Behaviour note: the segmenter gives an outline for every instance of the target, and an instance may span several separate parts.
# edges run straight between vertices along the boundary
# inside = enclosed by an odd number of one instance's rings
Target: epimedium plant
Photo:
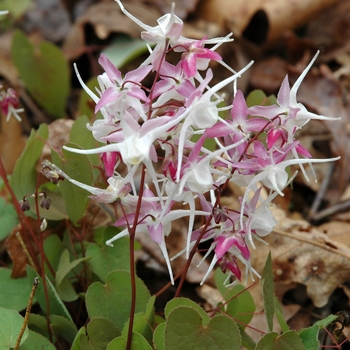
[[[270,204],[291,182],[295,175],[288,170],[291,165],[298,165],[307,179],[304,164],[333,161],[339,158],[314,159],[296,138],[296,134],[310,119],[329,120],[334,119],[309,112],[296,98],[298,88],[317,57],[318,52],[293,86],[289,87],[288,76],[284,79],[276,99],[272,102],[259,92],[251,95],[250,100],[260,100],[252,105],[237,88],[237,80],[253,63],[237,72],[230,68],[216,51],[219,46],[232,41],[231,35],[220,38],[195,40],[182,36],[183,23],[173,10],[159,19],[155,27],[144,24],[127,11],[120,1],[116,0],[122,12],[143,29],[141,37],[148,45],[149,55],[139,67],[123,75],[103,53],[99,61],[105,72],[98,77],[98,86],[95,93],[83,82],[76,67],[77,76],[82,86],[96,104],[95,112],[103,116],[92,123],[85,116],[76,120],[71,131],[69,143],[60,150],[51,149],[51,158],[43,161],[41,173],[37,173],[36,166],[48,137],[48,127],[44,124],[30,135],[26,147],[9,180],[0,161],[0,173],[20,221],[18,239],[29,259],[25,278],[11,280],[9,268],[1,268],[2,282],[9,295],[0,314],[11,321],[0,340],[0,348],[29,349],[39,345],[48,349],[182,349],[277,349],[319,349],[318,332],[338,317],[330,316],[306,329],[295,331],[289,329],[273,291],[272,261],[269,255],[261,277],[251,264],[250,257],[254,252],[256,239],[260,241],[271,232],[277,223],[270,209]],[[154,304],[157,295],[152,296],[135,271],[135,240],[139,231],[145,233],[158,245],[167,266],[170,284],[177,283],[175,297],[167,303],[163,315],[155,314]],[[205,310],[191,300],[179,297],[188,271],[199,244],[207,241],[210,245],[202,261],[211,258],[208,272],[203,276],[202,285],[211,273],[224,300],[214,310]],[[245,270],[245,280],[261,278],[267,331],[256,344],[246,331],[255,310],[255,302],[248,290],[240,282],[242,265]],[[185,254],[187,261],[181,272],[174,276],[167,248],[165,238],[171,234],[173,222],[183,218],[188,220],[186,244],[181,254]],[[89,198],[99,202],[114,219],[114,226],[92,229],[86,214]],[[238,210],[224,206],[220,201],[229,182],[246,188]],[[1,95],[0,109],[10,118],[12,114],[20,120],[17,98],[12,89]],[[208,66],[214,60],[228,71],[229,77],[213,85],[213,72]],[[32,291],[35,301],[33,312],[23,320],[16,312],[25,309],[33,281],[37,281]],[[230,83],[233,87],[234,95],[232,103],[228,102],[222,92]],[[280,334],[273,331],[274,315],[279,322]],[[58,222],[64,222],[64,234],[57,235]],[[13,297],[19,288],[23,291],[17,299]],[[14,40],[25,41],[18,33]],[[24,334],[18,338],[22,322]]]

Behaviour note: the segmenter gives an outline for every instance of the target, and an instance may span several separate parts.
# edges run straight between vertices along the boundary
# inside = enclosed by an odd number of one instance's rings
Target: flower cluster
[[[187,243],[183,252],[188,256],[203,241],[211,241],[209,252],[215,253],[208,273],[217,265],[230,276],[240,279],[241,275],[238,259],[246,266],[248,274],[256,273],[250,263],[251,248],[255,248],[254,239],[260,240],[272,231],[277,222],[269,208],[272,200],[278,195],[283,196],[283,190],[292,180],[286,169],[291,165],[299,165],[304,172],[302,165],[339,159],[312,159],[310,154],[295,138],[295,133],[311,119],[332,119],[309,112],[296,99],[297,90],[318,54],[318,52],[291,89],[286,76],[278,93],[276,105],[248,107],[242,92],[236,89],[237,79],[251,66],[252,62],[238,72],[229,68],[215,50],[222,44],[232,41],[229,36],[211,39],[205,38],[198,40],[182,37],[183,21],[174,14],[174,10],[158,19],[158,24],[154,27],[144,24],[126,10],[120,1],[116,0],[123,13],[143,29],[141,36],[148,44],[150,55],[138,68],[123,75],[103,54],[98,61],[105,71],[98,77],[99,87],[96,94],[85,85],[75,67],[80,83],[97,105],[95,112],[101,111],[103,117],[87,127],[103,146],[95,149],[83,150],[65,147],[69,151],[84,154],[101,154],[109,184],[106,189],[96,188],[77,182],[51,163],[51,170],[69,181],[89,191],[96,200],[106,203],[119,202],[123,214],[114,225],[126,228],[106,243],[110,245],[119,238],[129,234],[131,229],[147,232],[150,238],[159,245],[167,264],[171,280],[173,276],[164,238],[171,233],[172,221],[188,216],[189,221]],[[241,207],[238,211],[220,205],[221,189],[230,182],[245,187],[245,195],[240,199]],[[215,85],[211,84],[213,73],[208,65],[213,60],[229,69],[229,77]],[[232,104],[228,106],[221,91],[229,84],[233,84],[234,95]],[[137,169],[149,176],[150,182],[135,180]],[[178,63],[174,66],[168,59],[169,54],[178,56]],[[215,140],[216,149],[205,147],[207,139]],[[261,191],[264,186],[269,192],[268,198],[262,198]],[[203,222],[200,228],[194,227],[195,218]],[[122,176],[121,165],[127,168],[127,176]],[[224,111],[228,114],[227,118],[222,117]],[[145,79],[152,82],[146,86]]]

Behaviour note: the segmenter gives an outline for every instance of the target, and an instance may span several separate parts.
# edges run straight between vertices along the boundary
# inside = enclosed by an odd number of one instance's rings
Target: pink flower
[[[1,111],[5,116],[6,114],[6,121],[10,121],[9,120],[12,115],[20,122],[22,120],[18,113],[20,113],[24,111],[24,109],[20,108],[18,108],[19,104],[19,100],[16,92],[12,88],[8,88],[6,92],[2,91],[0,97],[0,107]]]
[[[195,41],[191,43],[186,43],[185,45],[186,51],[182,55],[181,62],[181,66],[186,75],[189,77],[195,76],[198,70],[203,70],[207,69],[209,64],[210,60],[218,61],[223,59],[218,53],[204,47],[206,38]]]

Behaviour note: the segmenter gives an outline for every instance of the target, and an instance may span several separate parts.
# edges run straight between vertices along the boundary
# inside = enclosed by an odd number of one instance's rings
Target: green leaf
[[[185,306],[173,309],[168,316],[165,328],[165,348],[168,350],[189,349],[194,350],[216,349],[225,350],[239,350],[241,345],[239,329],[234,321],[226,315],[215,315],[208,323],[204,323],[201,315],[192,307]]]
[[[83,116],[87,116],[89,119],[94,120],[99,119],[103,119],[103,116],[100,111],[95,115],[94,113],[95,103],[83,88],[81,92],[78,105],[78,115]],[[98,80],[97,77],[93,77],[87,81],[86,85],[91,91],[95,91],[97,86],[99,86]]]
[[[62,253],[59,263],[57,272],[56,273],[56,286],[59,286],[63,279],[63,278],[79,264],[86,261],[90,260],[90,258],[88,257],[81,258],[70,261],[69,251],[66,248]]]
[[[57,292],[62,301],[67,302],[71,302],[76,300],[79,298],[79,294],[76,292],[74,287],[72,283],[69,278],[64,278],[60,284],[56,287]]]
[[[165,331],[166,323],[164,322],[160,324],[159,324],[155,330],[153,336],[153,344],[154,344],[156,349],[159,350],[166,350],[165,345]]]
[[[81,350],[80,341],[80,339],[82,335],[86,335],[86,327],[81,327],[75,337],[75,338],[73,342],[70,350]]]
[[[277,297],[275,296],[274,296],[275,314],[280,325],[282,332],[286,332],[286,331],[290,330],[290,328],[287,323],[284,317],[282,309]]]
[[[35,332],[31,330],[29,330],[29,336],[27,340],[21,345],[20,344],[19,350],[31,350],[35,349],[48,350],[56,350],[56,347],[45,337],[40,334]]]
[[[153,338],[153,334],[154,314],[154,310],[155,296],[152,296],[149,300],[146,308],[146,312],[136,313],[134,317],[133,332],[141,334],[150,344]],[[129,320],[123,328],[121,336],[127,338],[128,331],[129,325]]]
[[[129,62],[138,57],[142,54],[149,51],[148,50],[147,46],[144,40],[138,39],[134,39],[124,35],[120,35],[114,40],[113,44],[102,51],[116,67],[120,68]]]
[[[43,42],[39,45],[35,46],[28,39],[24,33],[17,31],[13,34],[12,51],[12,59],[26,88],[35,100],[39,104],[54,116],[61,118],[65,116],[65,108],[69,90],[69,71],[67,63],[61,50],[50,42]]]
[[[238,324],[240,328],[244,329],[246,325],[250,322],[256,309],[254,300],[249,291],[243,286],[238,284],[230,288],[225,287],[224,282],[227,277],[227,275],[222,272],[221,269],[216,269],[214,273],[214,277],[215,283],[218,289],[227,303],[225,310],[230,316],[239,321]]]
[[[129,241],[128,237],[124,237],[114,242],[114,247],[107,246],[105,243],[102,247],[97,244],[93,243],[89,245],[86,251],[86,257],[90,257],[91,259],[89,262],[92,271],[100,278],[102,282],[106,282],[107,276],[111,271],[116,270],[129,270]],[[115,235],[119,232],[115,227],[110,227],[106,229],[104,236],[104,241],[107,237],[105,236],[111,237]]]
[[[142,335],[137,333],[133,333],[132,335],[131,350],[152,350],[152,348],[147,341]],[[106,350],[125,350],[127,342],[127,340],[126,339],[122,337],[118,337],[113,340],[108,346]]]
[[[56,337],[59,337],[64,339],[68,341],[66,342],[72,343],[78,331],[78,330],[75,324],[71,321],[64,317],[56,315],[50,315],[50,326],[54,333]]]
[[[86,126],[90,122],[88,117],[85,115],[76,119],[71,129],[70,134],[69,142],[77,145],[83,149],[90,149],[99,147],[102,144],[93,137],[92,133]],[[88,156],[93,165],[99,165],[100,156],[97,154],[92,154]]]
[[[62,253],[64,249],[64,246],[58,235],[54,234],[50,234],[44,241],[44,252],[53,270],[56,271],[58,267],[60,258]],[[51,272],[47,266],[47,264],[45,261],[45,271],[47,271],[47,275],[53,283],[55,279]]]
[[[150,324],[147,319],[144,312],[139,312],[141,313],[135,313],[134,318],[133,328],[133,332],[135,332],[141,334],[147,341],[151,342],[153,334],[153,331]],[[127,338],[129,325],[129,321],[128,320],[123,328],[121,336],[125,338]]]
[[[256,344],[254,340],[247,334],[245,330],[240,327],[239,326],[241,337],[242,347],[248,350],[253,350],[256,346]]]
[[[12,204],[10,203],[6,203],[5,198],[1,197],[0,198],[0,212],[1,224],[0,237],[0,241],[6,238],[11,232],[14,227],[18,222],[17,214]]]
[[[292,331],[288,331],[279,336],[277,332],[272,332],[265,335],[263,337],[258,343],[255,350],[299,350],[304,349],[303,344],[301,339],[296,332]]]
[[[74,288],[70,280],[66,277],[75,267],[81,263],[89,260],[91,258],[87,257],[81,258],[70,261],[69,251],[66,248],[62,253],[59,262],[57,270],[55,279],[57,291],[62,300],[68,302],[74,301],[78,298],[78,294],[76,293]]]
[[[302,340],[304,347],[304,349],[309,350],[318,350],[319,348],[320,343],[318,339],[319,337],[319,333],[320,329],[324,329],[326,327],[335,320],[337,319],[337,316],[333,315],[329,315],[328,317],[322,320],[316,322],[313,326],[303,329],[298,332],[299,335]]]
[[[86,294],[86,306],[90,318],[99,317],[103,317],[109,320],[120,329],[122,329],[129,318],[131,299],[131,283],[130,273],[127,271],[111,271],[107,277],[106,284],[96,282],[90,285]],[[136,276],[136,304],[135,313],[141,312],[145,312],[147,308],[147,304],[150,298],[150,294],[147,288],[141,280]]]
[[[47,320],[45,316],[37,314],[31,313],[30,313],[28,322],[28,326],[29,328],[37,333],[38,333],[49,339],[49,335],[48,331]]]
[[[273,318],[275,311],[274,288],[274,279],[272,267],[271,252],[270,252],[264,267],[262,275],[262,282],[263,298],[266,317],[268,328],[271,332],[273,328]]]
[[[30,9],[33,7],[33,1],[31,0],[2,0],[0,10],[8,10],[10,15],[11,16],[15,19],[17,19],[20,17]]]
[[[67,214],[64,200],[59,190],[59,186],[55,185],[50,182],[47,182],[40,186],[40,190],[43,190],[50,199],[51,197],[51,205],[49,210],[44,209],[40,207],[39,208],[40,217],[49,220],[59,221],[64,220],[69,218]]]
[[[244,329],[246,325],[248,325],[252,318],[256,308],[255,305],[254,300],[250,293],[244,286],[238,284],[233,286],[225,298],[227,300],[231,300],[227,305],[226,312],[236,320],[238,320],[239,325]]]
[[[108,320],[100,317],[96,317],[91,319],[86,328],[86,334],[80,334],[80,348],[86,350],[95,350],[106,349],[107,345],[115,338],[121,334],[119,329],[112,323]]]
[[[36,187],[38,173],[37,172],[36,165],[48,136],[48,128],[46,124],[41,124],[38,130],[36,131],[33,129],[26,143],[26,146],[21,156],[17,161],[11,178],[10,180],[10,184],[18,200],[22,200],[23,196],[34,192]]]
[[[318,321],[313,325],[317,325],[319,328],[320,329],[327,327],[327,326],[338,318],[338,316],[334,315],[330,315],[323,319]]]
[[[261,90],[257,89],[249,93],[249,94],[246,99],[247,106],[250,107],[260,105],[267,106],[271,105],[276,104],[276,97],[273,95],[267,97],[265,93]]]
[[[207,314],[198,304],[191,300],[187,298],[182,297],[176,298],[175,298],[169,301],[166,305],[164,312],[166,319],[169,315],[175,308],[185,306],[195,309],[198,313],[203,321],[204,324],[206,324],[210,321],[210,317]]]
[[[318,350],[320,345],[318,338],[319,331],[319,327],[316,325],[312,325],[314,326],[301,330],[303,331],[298,332],[299,336],[301,339],[305,350]]]
[[[51,316],[53,314],[62,316],[66,318],[71,321],[73,321],[66,307],[59,296],[56,290],[48,278],[45,275],[45,280],[47,287],[48,299],[49,297],[50,312]],[[42,278],[29,266],[27,266],[27,275],[29,281],[33,281],[35,277],[39,277],[39,283],[37,289],[36,288],[35,300],[37,300],[42,310],[47,313],[46,299],[44,287]]]
[[[0,307],[4,307],[18,311],[24,310],[27,305],[32,287],[28,283],[28,278],[21,278],[15,279],[11,278],[11,269],[4,268],[0,268]]]
[[[20,332],[24,320],[22,316],[16,311],[1,307],[0,308],[0,348],[4,348],[6,349],[13,348],[16,343],[17,338]],[[21,344],[27,339],[29,334],[28,327],[26,327],[24,334],[21,341]]]
[[[59,156],[58,153],[52,150],[52,162],[61,169],[68,175],[75,180],[76,180],[88,185],[92,185],[93,179],[92,165],[89,159],[86,155],[82,155],[63,150],[64,159]],[[74,224],[78,224],[77,223],[84,213],[88,203],[88,196],[90,193],[83,189],[71,183],[67,179],[59,183],[59,188],[65,201],[66,209],[69,217]]]

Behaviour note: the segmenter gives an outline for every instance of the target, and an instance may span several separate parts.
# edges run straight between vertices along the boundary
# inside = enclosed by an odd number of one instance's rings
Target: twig
[[[318,221],[332,215],[341,212],[345,212],[343,211],[349,210],[350,206],[350,200],[346,200],[348,201],[341,202],[334,205],[317,213],[313,215],[312,219]]]
[[[22,326],[14,347],[14,350],[18,350],[20,345],[20,343],[28,323],[30,313],[33,301],[37,287],[39,283],[39,278],[37,277],[34,278],[32,289],[29,298],[24,319],[23,324]]]
[[[338,250],[338,246],[334,245],[332,242],[332,246],[328,244],[327,243],[326,241],[322,242],[316,241],[318,240],[308,238],[303,236],[297,235],[294,233],[292,233],[277,229],[273,229],[273,233],[291,238],[295,240],[317,246],[323,249],[342,256],[348,259],[350,258],[349,254],[347,254],[339,249]]]
[[[318,220],[316,219],[317,215],[317,212],[323,198],[324,198],[326,190],[327,190],[334,168],[334,162],[329,165],[328,171],[327,171],[318,191],[311,207],[308,217],[309,220]]]
[[[16,232],[16,238],[18,239],[21,246],[28,260],[31,267],[36,271],[36,267],[32,258],[20,234],[20,232]]]

